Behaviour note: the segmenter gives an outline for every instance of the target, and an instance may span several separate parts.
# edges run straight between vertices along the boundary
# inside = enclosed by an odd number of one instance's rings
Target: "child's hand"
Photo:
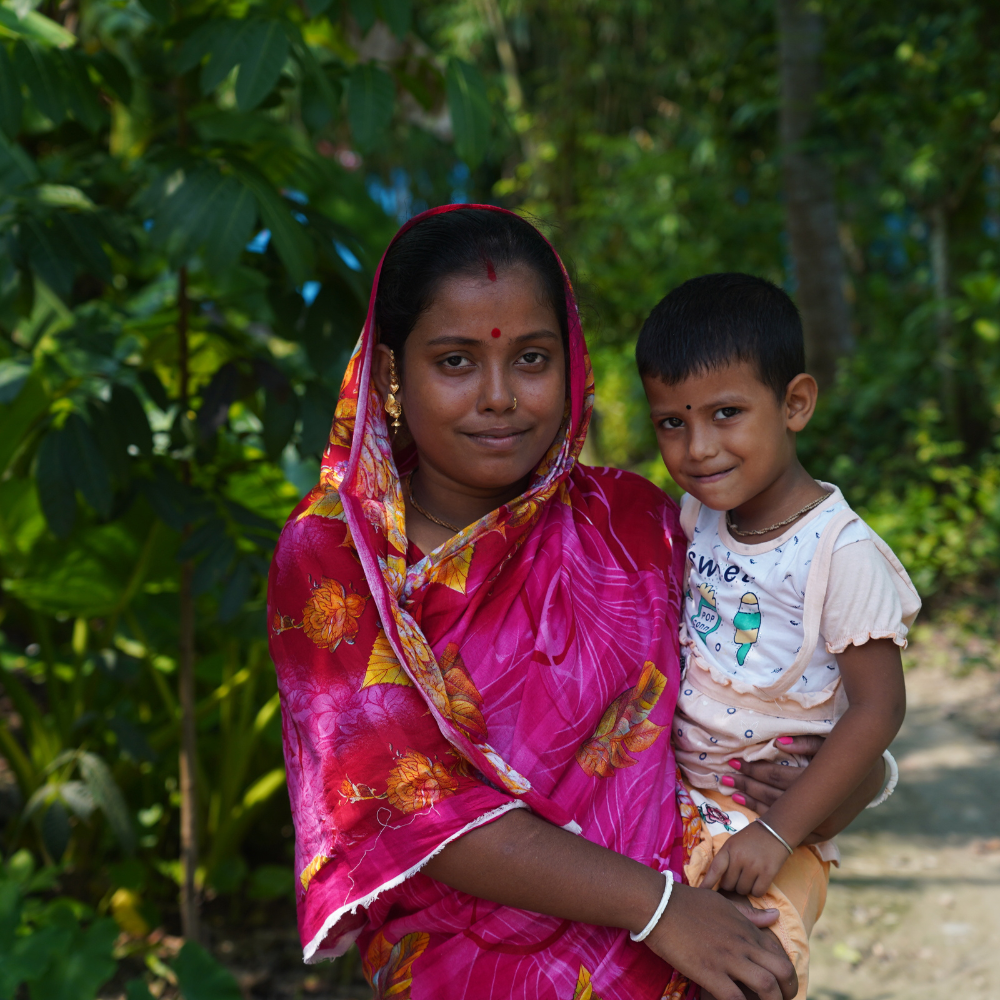
[[[726,891],[733,891],[746,896],[762,896],[789,856],[783,845],[765,829],[756,823],[752,824],[730,837],[715,856],[702,883],[703,888],[715,889],[717,885]]]

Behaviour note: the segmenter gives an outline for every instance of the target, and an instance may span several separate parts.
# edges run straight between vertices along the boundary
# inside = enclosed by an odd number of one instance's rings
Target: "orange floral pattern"
[[[442,764],[417,751],[410,750],[400,757],[388,776],[387,796],[389,804],[404,814],[411,813],[428,807],[454,794],[459,784],[458,779]]]
[[[576,756],[578,763],[589,776],[612,777],[616,769],[632,767],[637,762],[628,752],[640,752],[650,747],[665,727],[658,726],[648,721],[648,715],[665,689],[666,679],[651,661],[646,661],[638,683],[614,700],[605,712],[593,736],[582,745]]]
[[[488,736],[487,726],[482,712],[482,697],[464,664],[457,643],[450,642],[439,660],[439,666],[444,678],[445,687],[451,708],[451,717],[469,736],[476,744],[486,740]]]
[[[375,1000],[381,1000],[391,997],[395,1000],[410,1000],[413,975],[412,966],[427,947],[430,939],[427,933],[417,932],[405,935],[396,944],[390,944],[382,931],[374,937],[366,952],[363,961],[363,970],[366,978],[373,990]]]
[[[367,598],[346,591],[342,584],[335,580],[322,578],[319,584],[315,585],[311,595],[303,610],[302,629],[311,641],[321,648],[335,650],[343,640],[351,646],[359,629],[358,621],[364,610]]]

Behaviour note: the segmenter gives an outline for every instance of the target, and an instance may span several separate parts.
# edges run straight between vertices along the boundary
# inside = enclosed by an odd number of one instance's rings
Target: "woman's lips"
[[[732,472],[735,467],[731,467],[720,472],[704,475],[692,475],[690,478],[703,485],[718,482]]]
[[[521,429],[504,427],[472,432],[465,432],[467,437],[481,446],[493,450],[505,450],[517,445],[528,431]]]

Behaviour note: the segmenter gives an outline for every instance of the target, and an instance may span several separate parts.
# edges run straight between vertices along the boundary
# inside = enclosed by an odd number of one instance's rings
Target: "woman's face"
[[[493,281],[487,276],[455,276],[445,279],[406,341],[403,359],[396,358],[401,387],[397,397],[403,407],[403,417],[416,443],[420,465],[468,493],[485,495],[511,487],[527,476],[549,449],[562,422],[565,400],[565,354],[557,316],[534,273],[520,266],[497,273]],[[389,350],[380,344],[375,359],[375,382],[384,399],[389,385]]]

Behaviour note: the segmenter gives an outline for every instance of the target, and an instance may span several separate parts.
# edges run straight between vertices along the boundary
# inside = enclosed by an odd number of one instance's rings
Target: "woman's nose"
[[[514,406],[514,393],[511,383],[509,367],[503,363],[502,365],[489,365],[485,367],[483,383],[480,396],[480,411],[485,412],[504,413]]]

